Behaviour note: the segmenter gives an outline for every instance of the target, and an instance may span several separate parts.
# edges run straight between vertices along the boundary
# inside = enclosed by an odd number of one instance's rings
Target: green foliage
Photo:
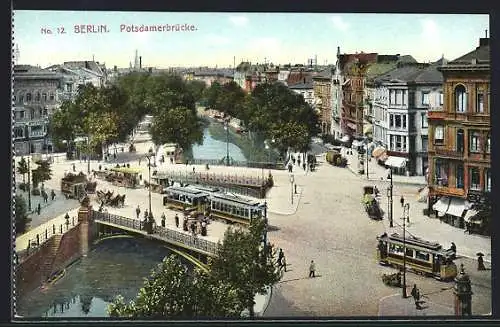
[[[238,298],[245,307],[249,309],[250,315],[253,316],[254,297],[256,293],[264,294],[267,286],[273,285],[280,280],[280,273],[274,258],[275,252],[268,243],[266,250],[262,247],[263,241],[263,236],[267,227],[265,221],[261,219],[254,219],[251,224],[249,230],[237,229],[230,229],[225,234],[223,242],[220,246],[217,255],[210,264],[211,274],[215,279],[225,281],[238,290]]]
[[[170,319],[189,318],[216,317],[223,318],[239,316],[242,309],[238,302],[235,290],[229,285],[216,280],[200,270],[196,269],[189,273],[186,268],[175,256],[171,255],[154,269],[149,279],[145,280],[144,285],[140,290],[135,300],[127,304],[121,296],[117,297],[108,308],[108,313],[113,317]]]
[[[202,122],[193,111],[185,107],[178,107],[171,109],[158,112],[153,121],[150,131],[155,144],[174,143],[178,144],[183,148],[189,148],[193,142],[200,144],[203,142]]]
[[[42,176],[40,174],[40,170],[36,169],[33,169],[31,173],[32,184],[33,186],[33,194],[35,194],[34,192],[37,191],[37,190],[39,183],[43,181],[42,178]]]
[[[272,130],[271,135],[274,140],[276,145],[278,149],[282,154],[286,152],[288,148],[290,148],[302,151],[306,150],[310,144],[311,136],[306,126],[298,122],[292,122],[279,123],[275,124]]]
[[[27,162],[23,156],[20,161],[18,163],[17,169],[17,173],[23,176],[23,184],[27,183],[25,177],[28,172],[29,172]]]
[[[15,200],[15,221],[16,235],[25,233],[26,232],[27,227],[30,221],[28,217],[28,210],[26,202],[22,196],[16,195]]]
[[[43,182],[51,179],[52,176],[51,163],[45,160],[40,160],[35,163],[39,166],[33,171],[33,175],[34,177],[35,175],[38,180],[38,182]]]
[[[221,86],[219,83],[215,82],[211,84],[210,88],[206,90],[205,95],[206,100],[208,106],[214,109],[232,116],[237,117],[241,116],[241,112],[242,112],[245,101],[245,93],[239,86],[236,82],[232,81]]]
[[[188,90],[192,95],[195,101],[197,102],[201,100],[202,100],[204,92],[206,88],[206,84],[202,81],[194,80],[192,81],[187,82],[187,86]]]

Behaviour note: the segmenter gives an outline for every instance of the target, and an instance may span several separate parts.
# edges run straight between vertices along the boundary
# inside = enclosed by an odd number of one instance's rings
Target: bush
[[[28,217],[28,212],[26,203],[24,199],[20,196],[16,196],[15,201],[15,220],[16,234],[21,234],[25,232],[27,230],[28,224],[31,221]]]

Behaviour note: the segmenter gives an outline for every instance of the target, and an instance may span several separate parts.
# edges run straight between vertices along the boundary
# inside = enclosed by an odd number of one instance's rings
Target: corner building
[[[469,222],[473,217],[475,207],[488,200],[491,189],[491,176],[490,95],[490,55],[489,38],[481,38],[478,47],[474,50],[448,63],[444,63],[439,69],[443,74],[443,83],[444,103],[442,109],[429,108],[428,114],[429,128],[429,173],[428,177],[429,191],[429,212],[433,211],[447,222],[457,227],[463,227],[465,222]],[[481,221],[482,228],[488,230],[488,221]]]

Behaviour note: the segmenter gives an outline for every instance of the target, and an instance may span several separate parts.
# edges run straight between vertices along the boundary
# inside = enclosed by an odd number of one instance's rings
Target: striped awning
[[[447,212],[449,206],[450,200],[450,198],[445,196],[443,196],[431,207],[435,210],[439,212],[437,213],[442,216]]]

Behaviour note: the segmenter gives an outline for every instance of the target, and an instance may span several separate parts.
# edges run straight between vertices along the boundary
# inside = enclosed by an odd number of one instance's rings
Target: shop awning
[[[474,217],[478,212],[476,210],[470,209],[468,209],[464,217],[464,221],[466,222],[470,222],[473,216]]]
[[[447,212],[449,206],[450,200],[450,198],[449,198],[445,196],[442,197],[431,207],[435,210],[442,216],[443,215]]]
[[[387,160],[385,161],[385,165],[396,168],[401,168],[405,166],[407,159],[402,157],[388,156]]]
[[[341,138],[341,142],[348,142],[349,140],[349,136],[346,135]]]
[[[365,124],[364,128],[363,126],[363,131],[364,135],[368,134],[372,134],[373,128],[372,124]]]
[[[457,198],[451,198],[449,206],[447,211],[445,212],[448,214],[457,217],[461,217],[465,208],[465,202],[463,199]]]
[[[372,156],[375,158],[378,158],[379,157],[383,154],[386,153],[386,149],[383,147],[379,147],[375,148],[372,152]]]

